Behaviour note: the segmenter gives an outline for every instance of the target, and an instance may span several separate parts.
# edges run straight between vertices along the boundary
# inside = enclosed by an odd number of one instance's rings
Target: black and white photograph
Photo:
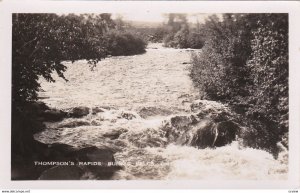
[[[106,10],[102,7],[101,12],[81,12],[71,11],[27,12],[15,11],[11,13],[11,65],[10,101],[11,113],[9,136],[11,144],[4,144],[10,147],[10,181],[57,181],[71,180],[83,181],[188,180],[219,181],[288,181],[291,175],[290,133],[291,129],[289,102],[290,98],[290,28],[290,14],[286,11],[262,12],[253,10],[248,12],[216,12],[194,11],[183,11],[144,9],[131,12]],[[298,152],[300,147],[291,147]]]

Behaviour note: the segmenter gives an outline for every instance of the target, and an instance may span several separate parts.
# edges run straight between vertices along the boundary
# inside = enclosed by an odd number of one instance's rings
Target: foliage
[[[65,60],[69,60],[74,61],[80,59],[87,59],[89,63],[94,65],[100,60],[108,55],[124,55],[135,54],[144,52],[145,44],[141,39],[130,34],[113,31],[116,26],[110,14],[83,14],[79,15],[71,14],[66,15],[46,14],[13,14],[12,42],[12,70],[13,74],[12,91],[12,96],[13,102],[20,102],[36,100],[38,91],[40,86],[37,79],[42,76],[48,81],[53,82],[54,80],[51,75],[54,70],[59,76],[64,78],[63,72],[67,69],[61,62]]]
[[[185,14],[173,14],[175,13],[167,15],[168,19],[168,21],[166,25],[162,27],[161,34],[163,37],[164,46],[168,47],[183,48],[189,48],[200,49],[203,47],[204,43],[204,38],[203,38],[201,33],[200,33],[199,29],[191,28],[189,25],[187,18]]]
[[[277,128],[276,132],[283,133],[288,131],[288,35],[287,14],[268,14],[266,19],[259,20],[257,28],[252,32],[254,37],[251,42],[252,54],[247,64],[251,70],[251,78],[253,81],[253,86],[251,90],[250,96],[255,96],[254,101],[256,108],[251,107],[247,113],[257,119],[270,120],[274,126],[273,131]]]
[[[144,53],[147,43],[140,37],[136,34],[134,34],[124,31],[125,32],[115,31],[110,31],[110,33],[107,33],[104,37],[106,42],[106,46],[108,51],[108,54],[115,56],[122,55],[131,55],[139,53]]]
[[[233,97],[244,96],[248,93],[246,85],[248,76],[248,68],[246,68],[246,62],[250,53],[250,35],[247,29],[243,29],[243,18],[238,15],[226,15],[222,23],[218,17],[213,16],[206,22],[205,26],[206,41],[201,53],[198,55],[193,55],[193,65],[191,71],[191,76],[193,80],[200,89],[203,90],[208,97],[219,100],[223,100],[227,99],[232,100]]]
[[[13,14],[13,20],[12,37],[13,41],[12,46],[12,64],[13,80],[12,84],[13,100],[18,102],[34,100],[37,99],[37,92],[40,86],[38,82],[39,76],[43,76],[47,81],[53,82],[54,80],[51,75],[52,71],[56,71],[60,77],[64,78],[63,73],[67,68],[61,63],[64,60],[71,60],[73,61],[78,59],[99,60],[105,56],[105,49],[101,45],[101,37],[103,26],[99,25],[95,25],[90,21],[85,21],[83,16],[70,15],[64,16],[60,16],[53,14]],[[94,19],[98,22],[104,20],[100,15]]]
[[[272,149],[281,135],[288,131],[288,35],[287,14],[224,14],[222,20],[216,16],[209,17],[204,26],[206,39],[205,45],[200,53],[193,55],[192,59],[193,63],[190,76],[205,98],[222,101],[231,104],[233,108],[239,111],[248,121],[249,130],[243,136],[247,145],[268,149]]]

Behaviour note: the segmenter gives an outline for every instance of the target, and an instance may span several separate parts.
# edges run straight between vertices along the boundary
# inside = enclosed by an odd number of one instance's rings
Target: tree
[[[102,37],[105,30],[102,29],[110,22],[108,15],[92,16],[95,19],[87,19],[87,15],[76,15],[72,14],[59,16],[54,14],[13,14],[12,19],[13,24],[12,29],[12,123],[12,146],[13,152],[20,152],[29,151],[33,147],[35,142],[32,135],[35,130],[40,129],[41,125],[35,118],[34,106],[32,102],[37,100],[37,94],[41,86],[38,81],[39,77],[44,77],[47,81],[54,82],[52,75],[54,71],[62,78],[66,80],[63,74],[66,68],[61,61],[70,60],[86,59],[91,62],[95,62],[106,56],[106,48],[102,46]]]

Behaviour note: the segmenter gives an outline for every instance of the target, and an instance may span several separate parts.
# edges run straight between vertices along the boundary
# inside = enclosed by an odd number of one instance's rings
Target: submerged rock
[[[115,163],[115,159],[113,155],[114,153],[113,151],[107,148],[101,148],[101,149],[94,146],[90,146],[92,147],[87,147],[79,150],[75,153],[77,160],[78,158],[78,163],[84,167],[88,168],[90,172],[94,173],[99,179],[110,179],[117,170],[121,169],[121,167],[119,166],[114,165]]]
[[[105,109],[98,107],[94,107],[96,108],[92,108],[92,114],[94,115],[100,112],[104,112],[105,110]]]
[[[174,113],[175,112],[167,109],[166,109],[155,107],[143,107],[143,108],[139,110],[138,114],[143,118],[146,118],[154,116],[165,116],[170,115]]]
[[[103,134],[103,137],[106,137],[112,140],[119,138],[120,135],[126,132],[129,132],[127,131],[129,130],[125,129],[120,128],[120,129],[110,131]]]
[[[69,109],[68,114],[69,117],[78,118],[80,118],[89,114],[89,108],[87,107],[74,107],[76,108]]]
[[[108,164],[108,162],[115,162],[114,155],[113,157],[114,152],[111,150],[107,148],[104,148],[100,149],[94,146],[89,147],[83,148],[75,152],[74,153],[78,159],[79,161],[86,162],[91,162],[89,161],[96,162],[100,162],[104,165],[107,166]]]
[[[121,118],[126,118],[124,119],[131,120],[137,118],[139,118],[139,115],[135,114],[137,113],[129,112],[123,112],[125,111],[121,112],[121,116],[120,114]]]
[[[57,143],[52,143],[54,144],[49,144],[48,146],[48,150],[52,151],[53,152],[59,153],[63,155],[68,155],[76,151],[77,150],[76,148],[72,146],[67,144]]]
[[[42,112],[41,111],[40,117],[41,115],[42,120],[49,122],[55,122],[63,120],[67,115],[67,113],[61,110],[53,109],[48,109],[50,110],[46,110]]]
[[[51,168],[44,171],[38,179],[41,180],[78,180],[80,179],[84,172],[80,167],[76,166],[71,166],[65,165],[67,166],[56,166]]]
[[[72,121],[61,123],[59,124],[57,128],[64,128],[64,127],[68,128],[72,128],[82,126],[86,126],[91,125],[91,123],[87,121],[79,120],[72,120]]]

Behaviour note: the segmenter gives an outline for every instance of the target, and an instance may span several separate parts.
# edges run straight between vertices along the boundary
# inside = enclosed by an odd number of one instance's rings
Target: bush
[[[108,54],[115,56],[126,55],[140,54],[145,52],[145,50],[147,43],[140,37],[136,34],[135,35],[131,33],[127,32],[111,31],[110,32],[106,34],[104,38],[106,42],[106,46],[108,51]]]
[[[216,100],[229,100],[238,99],[239,96],[243,97],[248,94],[247,84],[249,75],[249,70],[246,65],[246,62],[250,54],[250,36],[246,28],[242,25],[243,21],[243,17],[233,16],[232,17],[226,16],[222,22],[216,17],[211,17],[204,27],[206,31],[206,40],[205,45],[200,53],[192,56],[193,65],[191,69],[191,77],[197,87],[202,91],[210,98]]]
[[[251,42],[252,53],[250,58],[247,63],[251,70],[251,78],[253,81],[253,86],[251,90],[250,97],[255,103],[255,108],[251,107],[247,113],[257,119],[261,119],[270,121],[269,124],[273,124],[273,132],[279,132],[280,135],[288,131],[288,21],[287,14],[267,14],[267,18],[259,20],[257,28],[252,31],[254,37]]]
[[[201,49],[204,45],[204,37],[200,35],[202,34],[200,34],[195,32],[191,32],[190,34],[189,32],[188,39],[188,45],[189,45],[188,47],[195,49]]]

